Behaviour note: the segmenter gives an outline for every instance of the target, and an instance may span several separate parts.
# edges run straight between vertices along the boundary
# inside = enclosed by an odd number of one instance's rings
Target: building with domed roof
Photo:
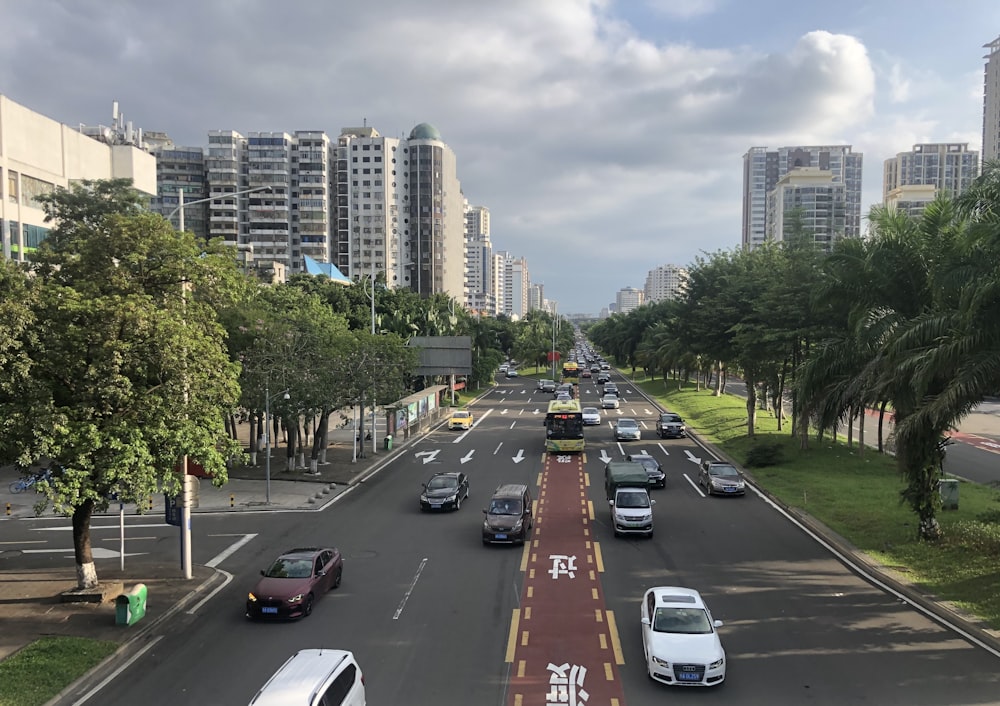
[[[374,275],[392,288],[408,288],[426,297],[443,292],[465,304],[465,240],[464,201],[458,179],[454,152],[441,140],[440,132],[427,122],[414,127],[406,139],[385,137],[372,127],[343,128],[335,146],[336,175],[334,187],[337,216],[332,250],[339,269],[355,282]]]

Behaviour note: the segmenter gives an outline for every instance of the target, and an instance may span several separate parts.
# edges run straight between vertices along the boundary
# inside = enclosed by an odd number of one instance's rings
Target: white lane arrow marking
[[[509,412],[508,411],[506,408],[501,411],[501,415],[505,415]]]
[[[515,464],[519,463],[524,460],[523,449],[519,449],[516,455],[512,459]]]
[[[701,458],[693,455],[689,450],[685,449],[685,453],[689,461],[696,464],[701,464]]]
[[[426,464],[433,461],[439,453],[439,449],[436,449],[432,451],[426,451],[416,452],[414,455],[417,457],[423,457],[422,462]]]
[[[468,463],[466,462],[471,461],[474,454],[474,450],[470,450],[465,456],[461,457],[460,462],[463,464]]]
[[[108,549],[100,547],[93,547],[91,551],[93,559],[105,559],[116,558],[121,556],[118,551]],[[64,553],[69,556],[74,555],[74,550],[71,548],[67,549],[29,549],[21,550],[22,553],[30,554],[53,553]],[[125,556],[136,556],[148,554],[149,553],[130,553],[126,552]]]
[[[606,464],[610,462],[611,461],[611,457],[607,455],[607,454],[606,450],[602,449],[600,458],[601,462]]]

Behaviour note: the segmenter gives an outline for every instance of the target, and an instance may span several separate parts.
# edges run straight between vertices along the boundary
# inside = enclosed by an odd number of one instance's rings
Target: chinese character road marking
[[[565,663],[559,666],[549,663],[547,668],[551,673],[549,683],[551,688],[546,696],[546,706],[579,706],[589,700],[589,693],[582,687],[587,671],[585,667]]]
[[[552,567],[548,572],[554,579],[558,579],[560,575],[566,575],[571,578],[575,578],[575,572],[577,568],[575,564],[576,556],[558,555],[553,554],[548,557],[553,563]]]

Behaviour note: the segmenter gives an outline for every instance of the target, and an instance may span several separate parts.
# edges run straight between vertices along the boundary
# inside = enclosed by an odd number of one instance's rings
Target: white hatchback
[[[645,592],[641,607],[641,631],[648,676],[661,683],[680,686],[712,686],[724,682],[726,674],[726,656],[716,629],[723,626],[722,621],[714,620],[698,591],[688,588],[672,586],[652,587]]]

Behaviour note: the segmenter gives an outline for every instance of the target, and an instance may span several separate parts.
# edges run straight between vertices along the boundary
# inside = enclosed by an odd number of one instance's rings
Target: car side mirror
[[[714,627],[718,628],[723,627],[724,623],[722,620],[714,620]]]
[[[609,499],[608,501],[608,505],[613,507],[615,505],[615,501],[613,499]]]
[[[646,618],[642,618],[640,623],[647,626],[651,625],[650,619]]]
[[[485,514],[488,514],[488,510],[487,508],[483,508],[482,512]]]
[[[426,483],[422,483],[421,486],[422,488],[426,490],[427,486]]]
[[[260,574],[261,576],[265,576],[266,574],[265,570],[260,570]]]
[[[656,504],[657,501],[655,499],[651,499],[650,501],[650,505],[652,506]]]
[[[317,571],[316,574],[317,577],[322,577],[326,575],[326,571],[322,570]]]

